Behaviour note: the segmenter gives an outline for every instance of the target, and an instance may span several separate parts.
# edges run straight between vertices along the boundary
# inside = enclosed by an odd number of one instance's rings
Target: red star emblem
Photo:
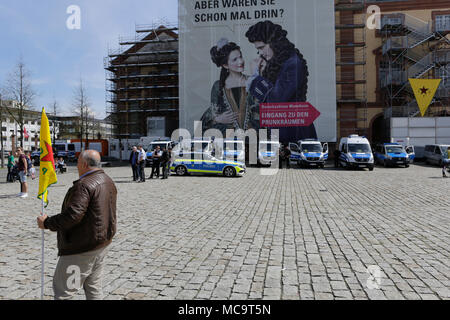
[[[43,152],[45,151],[41,149],[41,153],[43,156],[41,157],[41,161],[46,162],[51,162],[54,166],[54,162],[53,151],[50,145],[46,142],[44,142],[46,151],[46,153]]]
[[[427,95],[427,94],[429,90],[428,88],[425,88],[425,85],[424,87],[420,89],[422,95]]]

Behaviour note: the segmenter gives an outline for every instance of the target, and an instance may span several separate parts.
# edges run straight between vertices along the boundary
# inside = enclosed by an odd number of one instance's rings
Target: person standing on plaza
[[[132,168],[133,180],[134,181],[138,181],[139,179],[138,160],[139,153],[136,146],[133,146],[129,161],[130,164]]]
[[[335,149],[333,153],[334,155],[334,162],[335,168],[338,168],[339,166],[339,160],[341,153],[342,152],[338,149],[336,149],[336,151]]]
[[[170,157],[169,152],[164,146],[162,153],[161,158],[160,158],[162,170],[163,170],[162,175],[162,179],[167,179],[169,174],[169,168],[168,168]]]
[[[28,151],[25,152],[25,153],[27,164],[27,168],[28,168],[27,172],[27,176],[31,177],[34,181],[35,177],[35,170],[32,159],[31,158],[31,153]]]
[[[18,197],[25,198],[29,197],[28,196],[28,190],[27,179],[28,167],[26,155],[24,154],[23,150],[20,146],[17,150],[18,160],[18,167],[19,175],[21,186],[21,191],[18,195]]]
[[[8,152],[8,162],[7,166],[8,170],[7,178],[7,182],[11,182],[13,181],[12,174],[12,170],[14,166],[15,162],[14,156],[13,156],[11,152]]]
[[[138,147],[138,167],[139,177],[138,182],[145,182],[145,171],[146,157],[146,153],[141,144]]]
[[[155,173],[156,171],[156,177],[159,178],[160,176],[160,175],[161,156],[162,156],[161,150],[159,145],[158,145],[153,152],[152,159],[152,169],[151,176],[148,178],[152,180]]]
[[[290,169],[290,162],[291,152],[287,144],[286,146],[285,144],[283,154],[284,158],[283,158],[286,162],[286,168],[289,169]]]
[[[53,280],[54,300],[66,300],[71,298],[83,287],[87,300],[98,300],[103,299],[102,280],[102,272],[108,250],[117,229],[116,209],[117,195],[117,190],[113,181],[101,168],[101,156],[96,150],[86,150],[80,154],[77,165],[79,178],[68,191],[65,197],[60,214],[50,217],[44,214],[36,219],[40,229],[48,229],[57,233],[59,258]]]
[[[448,147],[447,150],[446,154],[447,158],[448,159],[444,159],[442,162],[443,165],[442,172],[444,178],[447,177],[446,172],[446,168],[450,166],[450,147]]]
[[[166,176],[165,178],[167,179],[170,175],[171,169],[170,169],[172,164],[174,160],[174,158],[172,150],[173,150],[172,147],[169,147],[168,150],[168,158]]]

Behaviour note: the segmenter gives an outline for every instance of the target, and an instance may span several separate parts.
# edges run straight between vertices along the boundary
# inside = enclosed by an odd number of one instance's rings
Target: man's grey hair
[[[101,168],[101,158],[98,152],[93,150],[86,150],[80,154],[80,156],[87,165],[92,168]]]

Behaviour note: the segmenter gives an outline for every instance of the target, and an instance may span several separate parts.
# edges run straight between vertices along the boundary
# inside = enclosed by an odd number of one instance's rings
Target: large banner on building
[[[179,0],[180,70],[180,128],[185,128],[194,133],[194,121],[201,121],[202,132],[211,129],[219,129],[224,135],[227,129],[251,129],[272,128],[279,129],[279,137],[281,142],[295,142],[303,138],[317,138],[323,141],[332,142],[336,141],[335,18],[334,16],[334,0],[215,0],[209,1]]]

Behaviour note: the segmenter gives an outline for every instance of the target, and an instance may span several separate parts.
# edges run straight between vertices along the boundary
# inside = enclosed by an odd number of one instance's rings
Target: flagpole
[[[44,255],[44,231],[42,228],[42,232],[41,251],[41,293],[41,300],[45,299],[44,298]],[[44,196],[42,196],[41,209],[41,216],[43,216],[45,207],[44,204]]]

